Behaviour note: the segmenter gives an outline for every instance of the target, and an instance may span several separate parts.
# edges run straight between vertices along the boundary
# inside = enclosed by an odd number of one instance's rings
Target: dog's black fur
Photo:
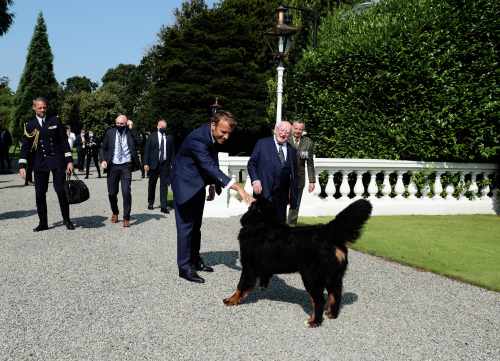
[[[261,286],[267,287],[270,278],[275,274],[300,272],[305,288],[311,297],[313,308],[313,313],[307,322],[310,327],[318,327],[322,321],[324,308],[328,318],[336,318],[339,312],[342,290],[342,281],[347,265],[347,242],[354,242],[359,236],[362,227],[369,217],[372,209],[371,203],[363,199],[355,201],[338,214],[336,218],[327,224],[321,225],[291,227],[277,221],[273,205],[261,196],[249,208],[240,221],[242,226],[239,236],[242,271],[237,290],[231,297],[224,299],[225,305],[238,305],[256,285],[258,278]],[[325,287],[328,293],[326,304],[323,294]]]

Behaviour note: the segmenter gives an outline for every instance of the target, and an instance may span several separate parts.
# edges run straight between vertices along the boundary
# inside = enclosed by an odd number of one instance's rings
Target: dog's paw
[[[223,301],[224,305],[229,306],[235,306],[239,304],[239,300],[238,300],[234,297],[230,296],[232,297],[230,297],[223,299]]]
[[[315,321],[316,320],[311,320],[311,318],[310,318],[305,321],[304,322],[305,325],[310,328],[316,328],[320,326],[322,324]]]
[[[328,310],[325,312],[325,316],[330,319],[336,319],[338,316],[338,314],[336,314]]]

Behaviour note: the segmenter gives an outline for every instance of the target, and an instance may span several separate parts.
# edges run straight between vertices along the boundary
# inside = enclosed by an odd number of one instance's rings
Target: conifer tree
[[[16,94],[15,105],[15,109],[12,128],[14,137],[18,139],[22,135],[24,124],[32,115],[32,100],[37,97],[43,97],[47,99],[49,104],[48,114],[56,114],[58,110],[58,100],[59,86],[56,80],[53,69],[53,57],[48,38],[46,25],[42,14],[40,11],[29,47],[25,65]]]

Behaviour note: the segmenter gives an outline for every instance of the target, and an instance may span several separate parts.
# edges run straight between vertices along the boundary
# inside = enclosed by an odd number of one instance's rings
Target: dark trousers
[[[167,208],[168,186],[169,166],[166,162],[162,162],[164,163],[160,165],[154,169],[150,169],[148,173],[149,177],[148,186],[148,205],[154,205],[155,197],[156,186],[158,178],[160,178],[160,200],[161,208]]]
[[[33,161],[33,157],[30,153],[27,158],[26,168],[26,172],[25,185],[28,185],[29,182],[33,183],[33,165],[32,167]]]
[[[293,225],[297,224],[298,217],[300,205],[304,187],[300,187],[299,185],[299,189],[297,195],[297,207],[294,209],[290,208],[289,210],[288,219],[288,224],[293,224]]]
[[[130,170],[129,163],[116,165],[111,163],[108,169],[107,177],[108,195],[112,212],[113,214],[118,215],[119,213],[117,196],[119,189],[119,185],[121,182],[121,188],[123,200],[123,213],[124,211],[123,220],[130,220],[131,206],[132,201],[131,192],[131,183],[132,175]]]
[[[1,169],[10,170],[11,167],[9,153],[9,149],[7,148],[2,148],[0,151],[0,167]]]
[[[87,154],[86,165],[86,176],[87,178],[89,174],[90,164],[92,159],[93,159],[95,167],[96,167],[98,174],[99,179],[101,177],[99,165],[98,160],[98,154],[96,153],[93,154]]]
[[[186,271],[190,269],[192,265],[198,262],[200,258],[201,232],[202,218],[206,194],[204,186],[200,191],[193,196],[190,200],[183,204],[176,204],[174,195],[174,203],[177,234],[177,262],[179,269]]]
[[[86,152],[85,148],[79,148],[77,149],[78,163],[78,169],[81,171],[83,171],[85,164]]]
[[[46,193],[48,189],[48,185],[50,172],[49,170],[38,170],[34,172],[35,185],[36,203],[38,216],[41,225],[48,225],[47,212]],[[64,221],[69,221],[69,204],[64,189],[64,185],[66,177],[65,169],[53,169],[52,172],[54,189],[57,195],[62,216]]]

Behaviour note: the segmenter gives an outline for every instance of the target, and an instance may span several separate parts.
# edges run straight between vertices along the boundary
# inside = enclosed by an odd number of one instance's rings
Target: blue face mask
[[[166,129],[164,128],[159,128],[159,132],[162,134],[165,134],[166,133]]]
[[[119,134],[123,134],[124,130],[125,132],[126,126],[118,125],[116,126],[117,130],[121,133]]]

